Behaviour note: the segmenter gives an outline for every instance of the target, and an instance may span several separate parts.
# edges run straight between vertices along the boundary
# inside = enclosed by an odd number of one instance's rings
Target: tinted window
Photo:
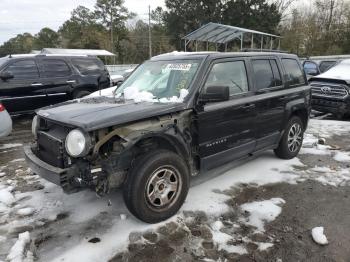
[[[317,75],[319,73],[318,70],[317,64],[313,62],[305,62],[303,66],[304,68],[305,73],[311,75]]]
[[[228,86],[230,90],[230,95],[232,95],[247,92],[248,90],[248,86],[246,70],[244,61],[234,61],[230,62],[217,63],[213,66],[210,72],[206,83],[205,88],[209,86]]]
[[[324,61],[322,62],[321,62],[319,67],[321,72],[325,72],[326,71],[331,67],[336,64],[336,61]]]
[[[274,77],[271,66],[269,60],[253,60],[252,62],[254,74],[255,84],[256,89],[258,89],[258,90],[276,86],[275,85],[275,82]]]
[[[14,79],[29,79],[38,78],[39,76],[37,66],[34,60],[20,60],[22,61],[15,62],[9,65],[5,71],[7,71],[13,74],[14,75]]]
[[[277,64],[276,60],[270,60],[270,62],[272,69],[274,77],[274,86],[280,86],[282,85],[282,81],[280,71],[277,65]]]
[[[99,73],[104,70],[104,66],[103,63],[96,59],[80,59],[76,58],[78,59],[72,59],[72,62],[74,66],[78,69],[81,74],[85,75],[90,74]]]
[[[282,62],[284,66],[286,73],[286,80],[287,80],[289,85],[298,85],[305,84],[304,75],[301,69],[297,60],[293,59],[282,59]]]
[[[65,61],[58,59],[44,59],[42,60],[43,70],[43,76],[48,77],[62,77],[71,75],[71,71]]]

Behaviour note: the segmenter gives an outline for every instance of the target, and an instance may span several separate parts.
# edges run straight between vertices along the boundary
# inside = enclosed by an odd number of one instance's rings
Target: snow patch
[[[211,225],[212,229],[211,231],[212,233],[214,243],[218,245],[218,250],[224,250],[228,252],[229,253],[236,253],[241,255],[246,254],[248,253],[245,247],[241,245],[232,245],[227,243],[232,240],[233,240],[233,237],[228,234],[221,232],[220,229],[223,228],[223,223],[220,221],[216,221]]]
[[[336,161],[341,162],[350,162],[350,154],[346,152],[344,152],[338,151],[338,153],[337,151],[333,157]]]
[[[327,238],[324,233],[324,227],[314,227],[311,232],[313,240],[318,244],[323,245],[329,244]]]
[[[14,143],[12,144],[5,144],[1,146],[0,145],[0,150],[13,148],[23,146],[23,144],[18,143]]]
[[[0,177],[3,177],[7,174],[5,172],[0,172]]]
[[[14,196],[13,195],[10,190],[9,191],[7,187],[6,189],[1,189],[0,192],[0,203],[2,203],[8,206],[15,202],[16,200]]]
[[[264,226],[264,222],[270,222],[276,219],[279,215],[283,209],[279,206],[286,202],[281,198],[272,198],[269,200],[257,201],[241,205],[242,210],[250,213],[249,217],[245,220],[245,224],[250,225],[256,227],[258,231],[263,232],[265,231]]]
[[[17,209],[17,214],[21,216],[29,216],[33,214],[35,210],[32,208],[28,207],[26,208],[22,208],[18,210]]]
[[[12,247],[6,259],[9,261],[14,262],[20,262],[24,260],[26,253],[25,255],[25,250],[27,246],[30,242],[30,235],[28,231],[20,234],[19,235],[18,239],[16,242]]]
[[[255,242],[258,246],[258,250],[260,251],[264,251],[274,246],[274,244],[272,243],[259,242]]]

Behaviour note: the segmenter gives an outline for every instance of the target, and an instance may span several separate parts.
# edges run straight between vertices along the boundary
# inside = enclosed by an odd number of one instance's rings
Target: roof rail
[[[249,48],[245,48],[241,50],[243,51],[241,52],[262,52],[277,53],[290,53],[287,51],[279,50],[263,49],[255,49]]]

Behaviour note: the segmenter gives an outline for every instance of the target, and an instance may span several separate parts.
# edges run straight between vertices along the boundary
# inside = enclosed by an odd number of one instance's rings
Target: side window
[[[260,59],[258,60],[253,60],[252,63],[254,74],[255,86],[257,90],[263,89],[276,86],[275,84],[274,75],[269,60],[265,59],[266,60]]]
[[[271,65],[274,77],[274,86],[280,86],[282,85],[282,81],[280,71],[277,65],[277,64],[276,60],[270,60]]]
[[[322,61],[319,66],[321,72],[324,72],[331,68],[332,66],[336,64],[336,61]]]
[[[44,59],[42,60],[43,72],[43,76],[46,77],[62,77],[69,76],[71,75],[71,71],[65,61],[58,59]]]
[[[248,92],[248,87],[247,74],[245,65],[245,61],[234,61],[230,62],[225,62],[214,64],[210,72],[205,85],[205,90],[209,86],[228,86],[230,91],[230,95],[233,95]]]
[[[286,72],[286,77],[289,86],[300,85],[305,84],[304,74],[303,73],[301,69],[297,60],[293,59],[282,59],[282,62]]]
[[[10,72],[14,77],[14,79],[34,79],[39,77],[38,69],[36,64],[34,60],[20,60],[22,61],[15,62],[9,65],[5,70],[6,71]]]
[[[86,75],[90,74],[99,73],[104,70],[104,66],[103,63],[96,59],[87,59],[75,58],[77,59],[72,59],[72,62],[74,66],[78,69],[81,74]]]

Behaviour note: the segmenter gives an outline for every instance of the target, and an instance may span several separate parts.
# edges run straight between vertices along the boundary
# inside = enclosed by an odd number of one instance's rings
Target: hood
[[[132,100],[116,100],[112,98],[102,97],[92,98],[74,100],[41,109],[36,113],[40,116],[44,118],[72,126],[79,127],[86,131],[90,131],[115,125],[118,125],[151,117],[184,110],[186,105],[183,103],[168,103],[146,102],[141,102],[137,103]]]
[[[323,79],[338,80],[348,83],[346,84],[350,84],[350,60],[345,60],[334,66],[325,72],[321,74],[311,78],[310,81],[322,80]]]

